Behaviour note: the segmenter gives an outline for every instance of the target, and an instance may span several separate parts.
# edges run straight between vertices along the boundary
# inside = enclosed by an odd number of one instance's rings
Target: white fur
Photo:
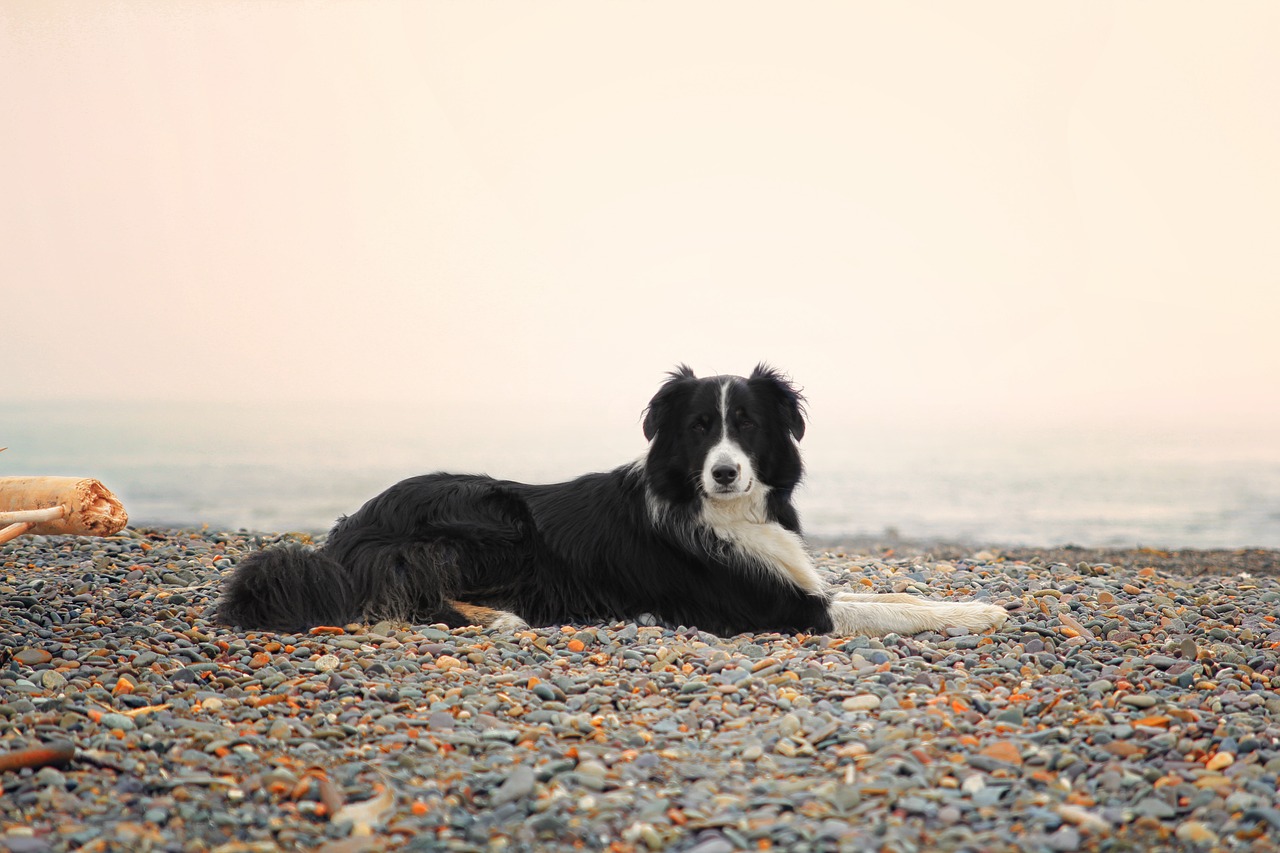
[[[891,633],[906,635],[928,631],[941,631],[949,627],[965,628],[976,633],[1002,626],[1009,614],[1002,607],[974,602],[953,602],[935,601],[908,594],[860,594],[835,592],[830,608],[835,634],[881,636]]]
[[[769,571],[813,594],[823,594],[825,586],[817,572],[800,537],[776,522],[767,520],[766,509],[767,486],[759,486],[734,499],[704,499],[700,522],[717,536]]]
[[[503,611],[503,615],[499,616],[488,626],[490,630],[508,633],[529,629],[529,625],[522,619],[513,613]]]

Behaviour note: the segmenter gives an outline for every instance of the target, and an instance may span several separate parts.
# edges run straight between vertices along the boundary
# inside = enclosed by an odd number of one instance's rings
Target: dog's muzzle
[[[744,459],[736,459],[733,454],[723,452],[710,459],[704,470],[702,479],[705,492],[713,498],[723,498],[734,497],[747,493],[753,485],[753,478],[749,463]]]

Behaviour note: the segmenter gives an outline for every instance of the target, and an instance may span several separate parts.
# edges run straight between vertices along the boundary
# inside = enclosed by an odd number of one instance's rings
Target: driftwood
[[[129,518],[120,501],[97,479],[67,477],[0,477],[0,544],[25,533],[44,535],[62,534],[104,536],[114,534],[125,527]]]

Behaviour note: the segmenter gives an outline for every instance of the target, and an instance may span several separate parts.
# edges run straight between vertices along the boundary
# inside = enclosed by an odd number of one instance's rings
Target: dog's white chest
[[[765,508],[766,488],[756,488],[751,493],[732,500],[709,500],[704,501],[701,522],[719,538],[729,543],[742,554],[783,579],[811,593],[821,594],[825,587],[812,562],[799,536],[776,522],[768,520]]]

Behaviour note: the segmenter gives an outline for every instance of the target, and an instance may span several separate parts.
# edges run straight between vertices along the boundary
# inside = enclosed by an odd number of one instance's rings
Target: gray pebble
[[[504,804],[520,800],[528,796],[533,792],[536,778],[533,769],[526,765],[520,765],[511,771],[506,779],[490,798],[490,807],[495,808]]]

